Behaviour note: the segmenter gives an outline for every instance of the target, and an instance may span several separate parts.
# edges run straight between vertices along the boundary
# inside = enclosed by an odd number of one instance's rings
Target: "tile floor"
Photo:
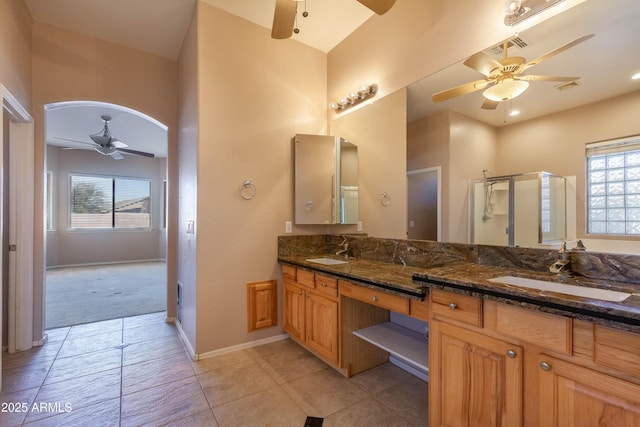
[[[324,418],[323,427],[342,426],[427,426],[427,384],[388,363],[349,379],[343,377],[289,339],[194,362],[185,351],[174,325],[164,323],[164,312],[50,330],[48,344],[26,352],[3,355],[3,390],[0,394],[0,426],[24,426],[251,426],[304,427],[307,416]]]

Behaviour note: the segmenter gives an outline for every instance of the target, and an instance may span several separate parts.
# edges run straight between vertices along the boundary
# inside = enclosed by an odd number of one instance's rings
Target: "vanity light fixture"
[[[342,97],[337,101],[329,105],[330,108],[336,111],[339,111],[353,106],[358,104],[367,99],[371,98],[377,94],[378,88],[378,84],[362,85],[358,90],[350,93],[349,95]]]
[[[564,0],[507,0],[505,7],[505,16],[504,21],[505,25],[513,26],[546,9]]]
[[[482,92],[484,97],[492,101],[498,102],[510,100],[520,95],[528,88],[529,84],[527,81],[519,80],[515,80],[511,78],[506,78]]]

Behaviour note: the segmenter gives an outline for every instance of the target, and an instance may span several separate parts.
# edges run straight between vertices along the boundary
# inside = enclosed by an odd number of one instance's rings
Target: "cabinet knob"
[[[371,300],[375,302],[378,300],[377,296],[372,296]]]
[[[321,286],[324,287],[328,286],[323,282],[321,282]]]
[[[310,298],[310,294],[307,293],[305,296],[307,297],[305,298]]]
[[[546,362],[541,362],[540,364],[540,368],[544,371],[549,371],[551,370],[551,366]]]
[[[303,292],[300,290],[298,293],[298,295],[303,295]]]
[[[506,355],[510,358],[515,358],[517,354],[514,350],[508,350],[506,353]]]
[[[448,304],[448,306],[451,310],[455,310],[457,308],[457,304],[453,302],[452,302]]]

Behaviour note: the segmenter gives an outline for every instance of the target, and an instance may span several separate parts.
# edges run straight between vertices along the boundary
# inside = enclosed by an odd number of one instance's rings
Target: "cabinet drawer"
[[[595,325],[594,334],[594,361],[598,364],[620,370],[636,376],[640,376],[640,335],[628,332],[603,327],[599,325]]]
[[[437,289],[431,289],[430,294],[432,315],[435,317],[446,318],[462,322],[476,326],[482,326],[482,300],[476,297],[452,293]]]
[[[283,280],[286,280],[295,282],[296,278],[296,268],[289,265],[282,264],[282,274]]]
[[[298,269],[297,272],[297,283],[304,286],[309,288],[312,289],[314,288],[314,273],[310,271]]]
[[[425,321],[429,322],[429,303],[428,296],[425,300],[421,301],[414,300],[410,300],[410,311],[409,316]]]
[[[340,295],[354,299],[396,312],[404,314],[409,314],[409,299],[374,289],[352,284],[348,282],[340,281]]]
[[[337,297],[338,292],[337,285],[337,279],[322,275],[316,273],[315,278],[315,288],[318,293],[326,296],[333,297]]]
[[[567,354],[572,354],[572,322],[570,318],[534,311],[510,305],[502,304],[497,304],[496,311],[496,331],[498,332],[547,349]]]

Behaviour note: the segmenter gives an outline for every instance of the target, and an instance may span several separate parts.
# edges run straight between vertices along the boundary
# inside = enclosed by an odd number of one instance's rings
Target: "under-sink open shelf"
[[[422,334],[391,322],[388,322],[353,331],[353,334],[374,345],[383,349],[403,361],[428,374],[428,342]]]

